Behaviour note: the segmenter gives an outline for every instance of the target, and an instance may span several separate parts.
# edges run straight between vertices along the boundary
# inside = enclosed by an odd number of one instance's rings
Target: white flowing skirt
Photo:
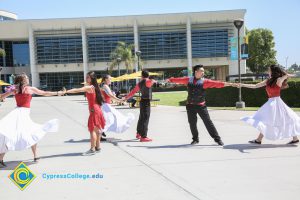
[[[300,118],[292,109],[288,107],[280,97],[269,98],[269,99],[253,116],[241,118],[242,120],[251,125],[257,129],[263,134],[265,138],[271,140],[275,140],[287,138],[290,138],[294,136],[300,135]]]
[[[4,153],[8,151],[20,151],[29,148],[40,141],[44,137],[46,133],[51,132],[58,132],[58,120],[54,119],[49,121],[44,124],[38,124],[32,121],[30,117],[30,108],[17,107],[3,118],[0,121],[0,153]]]
[[[134,115],[131,113],[126,114],[128,115],[124,115],[110,105],[111,104],[104,103],[102,106],[102,110],[104,115],[105,121],[105,127],[103,131],[104,132],[109,132],[122,133],[126,131],[130,126],[134,120]]]

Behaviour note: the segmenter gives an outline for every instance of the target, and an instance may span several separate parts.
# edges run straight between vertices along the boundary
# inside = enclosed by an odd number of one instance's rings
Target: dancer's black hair
[[[268,86],[272,87],[276,85],[277,81],[277,79],[287,74],[279,65],[272,65],[269,67],[271,71],[271,75],[268,80],[267,83]],[[282,86],[283,88],[287,86],[287,79],[283,82]]]
[[[96,96],[96,100],[97,104],[102,105],[104,101],[102,95],[100,91],[100,88],[97,81],[97,77],[95,73],[96,72],[88,72],[87,74],[91,79],[91,85],[93,85],[95,89]]]
[[[195,72],[199,69],[205,67],[203,65],[199,64],[197,66],[196,64],[193,68],[193,76],[195,76]]]
[[[14,83],[18,89],[18,93],[21,94],[24,86],[25,86],[27,75],[24,73],[17,75],[14,80]]]
[[[147,70],[143,70],[141,74],[143,78],[148,78],[149,76],[149,72]]]
[[[102,79],[100,85],[101,86],[103,86],[104,82],[111,76],[107,74],[106,74],[101,77]]]

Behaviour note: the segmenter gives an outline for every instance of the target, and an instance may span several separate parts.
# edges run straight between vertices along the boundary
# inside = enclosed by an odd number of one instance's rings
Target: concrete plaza
[[[211,110],[210,114],[225,144],[224,147],[217,146],[209,136],[201,120],[197,121],[200,134],[200,145],[190,146],[191,136],[184,107],[176,107],[160,106],[152,108],[149,136],[155,140],[150,143],[139,143],[135,138],[136,119],[131,128],[123,134],[117,134],[107,133],[108,142],[103,142],[101,153],[91,156],[80,155],[89,148],[89,134],[86,127],[88,115],[87,103],[82,96],[67,96],[65,97],[33,97],[31,115],[33,120],[40,123],[57,117],[60,121],[60,129],[58,133],[50,133],[38,144],[38,152],[42,160],[37,164],[33,163],[31,150],[19,152],[8,152],[4,160],[9,167],[0,170],[0,200],[31,199],[39,199],[48,200],[52,199],[89,200],[97,199],[114,200],[183,200],[192,199],[215,200],[267,200],[298,199],[300,194],[300,150],[298,146],[289,146],[284,144],[289,140],[277,141],[264,141],[263,145],[259,147],[247,144],[247,141],[256,137],[258,131],[238,120],[243,116],[250,115],[254,112],[242,111],[233,111]],[[36,176],[30,185],[23,191],[18,188],[7,177],[22,160]],[[43,178],[43,174],[66,174],[68,173],[91,174],[103,174],[103,179],[63,179],[47,180]],[[14,98],[8,98],[0,107],[0,119],[15,107]],[[139,109],[130,109],[126,107],[116,107],[123,113],[131,112],[138,118]]]

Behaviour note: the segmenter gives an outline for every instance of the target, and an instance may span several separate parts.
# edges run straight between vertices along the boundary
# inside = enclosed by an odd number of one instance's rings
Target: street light
[[[240,56],[240,30],[244,23],[244,20],[242,19],[238,19],[234,20],[234,26],[237,28],[238,32],[238,68],[239,82],[241,85],[241,76],[240,61],[241,61]],[[241,87],[239,87],[239,100],[240,101],[236,102],[236,108],[245,108],[245,102],[242,101]]]
[[[141,51],[136,51],[136,54],[138,58],[138,71],[140,71],[140,61]]]

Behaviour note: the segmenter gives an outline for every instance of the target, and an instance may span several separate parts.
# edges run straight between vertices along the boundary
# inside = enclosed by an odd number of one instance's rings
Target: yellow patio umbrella
[[[119,77],[116,77],[122,80],[127,80],[141,78],[141,71],[136,72],[131,74],[125,74]],[[158,73],[150,72],[149,75],[152,76],[158,76],[162,74]]]
[[[0,86],[5,86],[12,85],[1,80],[0,81]]]
[[[143,72],[139,71],[131,74],[130,73],[130,77],[140,78],[141,77],[141,73]],[[161,73],[151,72],[149,72],[149,75],[152,76],[158,76],[163,75]]]

